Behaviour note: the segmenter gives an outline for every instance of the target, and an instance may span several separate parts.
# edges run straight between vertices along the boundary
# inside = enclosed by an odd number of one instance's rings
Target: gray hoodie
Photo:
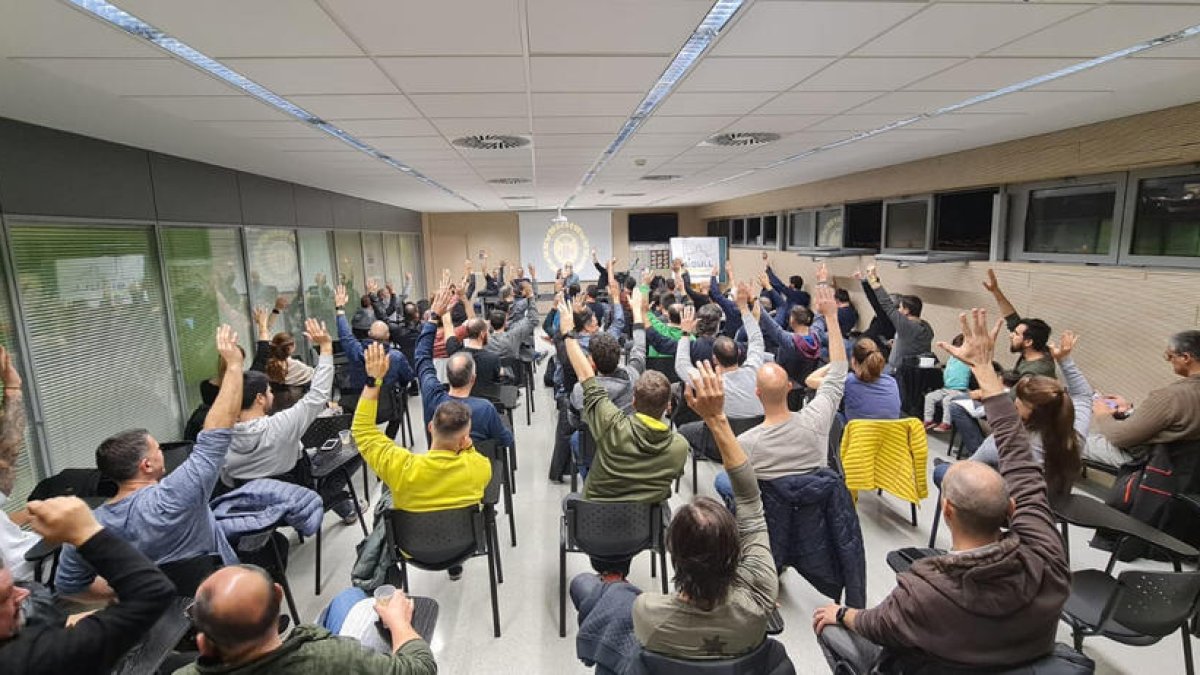
[[[314,373],[309,390],[293,407],[278,413],[235,424],[225,466],[221,472],[221,481],[228,486],[233,486],[236,480],[247,480],[275,476],[290,471],[295,465],[302,450],[300,439],[315,418],[327,408],[334,374],[333,356],[321,355]]]
[[[644,371],[646,354],[645,332],[640,324],[635,324],[633,331],[633,345],[627,359],[627,365],[619,366],[611,375],[598,375],[596,378],[606,391],[610,400],[624,413],[628,415],[632,413],[634,387],[640,375]],[[583,389],[581,383],[576,383],[570,398],[570,420],[577,428],[580,424],[580,414],[584,405]]]

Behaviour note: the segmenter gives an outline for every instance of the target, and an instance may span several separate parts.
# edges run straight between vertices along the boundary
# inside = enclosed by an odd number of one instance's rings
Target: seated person
[[[166,476],[163,454],[157,441],[144,430],[131,430],[106,439],[96,451],[97,466],[103,474],[119,482],[117,495],[93,512],[100,524],[135,548],[157,565],[207,556],[219,556],[224,564],[237,564],[238,558],[216,523],[208,503],[232,440],[232,429],[241,407],[243,382],[242,357],[235,332],[227,325],[217,330],[217,349],[228,365],[220,390],[188,459]],[[80,595],[87,591],[99,573],[74,545],[63,546],[55,584],[57,592],[65,596]]]
[[[943,387],[929,392],[924,397],[923,421],[927,431],[945,432],[950,430],[950,407],[953,401],[967,397],[970,386],[970,371],[968,365],[953,357],[949,357],[943,371]],[[963,338],[959,333],[952,341],[952,346],[960,346]],[[941,421],[935,419],[939,403],[941,407]]]
[[[598,380],[590,362],[574,333],[573,313],[565,303],[560,309],[562,329],[566,332],[565,349],[571,365],[582,384],[584,398],[583,419],[594,435],[596,452],[584,485],[583,498],[596,501],[658,503],[670,498],[672,481],[681,473],[687,450],[687,442],[683,437],[673,432],[663,418],[670,404],[670,385],[665,376],[655,371],[642,372],[633,388],[632,415],[625,414],[610,400],[604,387]],[[622,579],[628,572],[630,560],[592,560],[598,572],[614,574]]]
[[[519,355],[521,346],[530,342],[539,321],[533,284],[524,281],[519,287],[520,295],[507,312],[499,309],[494,310],[488,315],[491,332],[485,346],[486,350],[496,354],[501,358],[509,358],[516,359]]]
[[[366,345],[377,343],[386,344],[389,367],[383,385],[390,387],[406,388],[413,377],[408,361],[401,351],[389,345],[390,329],[384,321],[372,321],[366,338],[359,339],[351,331],[345,317],[345,307],[348,297],[344,287],[339,286],[335,293],[336,319],[340,343],[347,359],[347,384],[341,391],[341,406],[348,411],[353,411],[367,379],[364,363],[363,350]],[[392,409],[392,399],[388,396],[382,409],[376,409],[382,417],[377,421],[388,423],[386,434],[393,439],[399,430],[401,417],[399,410]]]
[[[185,425],[183,440],[195,442],[197,436],[203,427],[206,415],[216,398],[227,366],[226,360],[218,355],[216,373],[213,377],[200,382],[201,403],[191,414]],[[265,372],[270,350],[271,325],[282,309],[287,307],[282,297],[276,302],[276,309],[270,312],[260,307],[254,308],[253,313],[257,330],[257,340],[253,360],[248,371]],[[245,359],[245,353],[239,345],[238,349]]]
[[[1010,353],[1020,354],[1014,366],[1011,377],[1015,380],[1025,375],[1039,375],[1052,378],[1056,376],[1055,363],[1048,348],[1048,344],[1051,334],[1051,327],[1043,320],[1022,318],[1002,291],[993,270],[987,270],[988,279],[982,284],[994,297],[1010,333]]]
[[[412,604],[399,590],[387,605],[376,605],[376,612],[391,634],[392,654],[383,654],[369,650],[353,639],[334,636],[329,631],[314,625],[298,625],[284,641],[279,634],[277,621],[284,591],[265,570],[248,564],[219,569],[201,584],[189,614],[197,630],[196,640],[200,653],[199,661],[178,671],[176,675],[278,673],[391,673],[407,675],[432,675],[438,671],[428,644],[416,633],[411,624]]]
[[[853,346],[850,363],[851,372],[847,375],[844,394],[845,414],[847,421],[858,419],[899,419],[901,415],[901,401],[898,384],[891,375],[885,372],[886,363],[874,340],[860,338]]]
[[[1182,378],[1150,393],[1145,402],[1135,409],[1121,397],[1104,398],[1095,402],[1093,406],[1095,433],[1088,438],[1084,451],[1086,459],[1116,466],[1135,459],[1131,449],[1139,446],[1200,440],[1200,333],[1197,329],[1177,333],[1170,337],[1165,355],[1175,374]]]
[[[768,616],[775,610],[778,586],[759,489],[754,470],[734,435],[725,414],[722,378],[705,362],[692,377],[686,394],[689,406],[703,418],[716,442],[737,502],[737,518],[713,498],[697,497],[674,514],[665,539],[673,567],[676,594],[643,593],[632,604],[633,629],[638,642],[648,651],[689,659],[717,659],[734,657],[752,651],[764,641]]]
[[[306,386],[313,380],[315,369],[294,356],[296,345],[295,340],[291,333],[285,331],[276,334],[272,337],[268,351],[268,358],[265,370],[267,376],[271,383],[286,386]]]
[[[472,410],[466,403],[448,399],[438,405],[427,427],[431,437],[429,452],[417,455],[398,445],[378,430],[375,418],[380,383],[388,371],[389,361],[382,345],[376,342],[368,347],[365,355],[368,379],[353,421],[352,431],[356,445],[364,459],[391,491],[394,508],[414,512],[423,512],[456,509],[480,503],[492,474],[490,459],[476,452],[471,435]],[[462,566],[455,566],[448,569],[451,580],[461,578]]]
[[[763,416],[763,407],[755,393],[757,371],[764,361],[764,344],[760,321],[761,309],[747,284],[739,283],[737,290],[737,302],[742,309],[743,323],[749,340],[745,362],[739,365],[737,344],[731,339],[723,335],[714,341],[712,355],[716,370],[722,379],[725,392],[726,416],[735,419],[759,418]],[[691,340],[688,336],[695,331],[698,322],[694,311],[688,307],[684,312],[681,324],[683,332],[675,359],[676,372],[684,384],[689,383],[692,366]],[[678,430],[688,441],[692,451],[700,457],[719,459],[712,437],[702,420],[683,424]]]
[[[23,445],[25,426],[22,385],[22,380],[6,349],[0,345],[0,378],[3,382],[3,404],[0,408],[0,507],[4,504],[13,491],[15,480],[15,471]],[[0,568],[5,568],[13,580],[19,582],[33,581],[34,565],[25,560],[25,553],[40,540],[36,534],[22,530],[20,526],[12,521],[6,511],[0,510]]]
[[[1000,471],[973,461],[956,462],[944,478],[942,513],[953,537],[951,552],[915,561],[910,570],[897,575],[897,587],[877,606],[863,610],[830,605],[816,610],[812,623],[831,666],[846,662],[858,672],[867,672],[884,647],[918,662],[929,657],[965,667],[990,668],[1013,666],[1040,658],[1053,650],[1062,608],[1070,592],[1071,574],[1047,498],[1046,483],[1030,449],[1029,439],[1018,412],[990,363],[996,333],[989,333],[986,311],[975,309],[970,323],[964,316],[963,346],[938,345],[970,366],[984,394],[983,402],[997,439]]]
[[[72,551],[107,580],[119,602],[65,627],[23,626],[21,603],[30,592],[14,585],[11,573],[0,564],[0,672],[26,675],[107,674],[125,652],[142,639],[171,603],[176,590],[166,576],[150,561],[110,529],[102,528],[87,505],[78,497],[59,497],[27,504],[33,529],[48,541],[70,544]]]
[[[321,350],[308,393],[291,408],[272,414],[274,396],[264,375],[252,371],[245,375],[239,420],[233,430],[233,436],[225,466],[221,471],[221,482],[225,490],[237,487],[253,479],[272,478],[308,487],[312,486],[306,461],[301,461],[303,450],[301,438],[312,423],[327,407],[334,375],[332,340],[323,323],[314,319],[307,319],[305,336]],[[355,523],[358,514],[343,487],[345,480],[332,477],[323,487],[323,497],[346,524]]]
[[[895,342],[887,361],[890,372],[896,372],[907,359],[913,359],[932,352],[933,328],[920,317],[923,307],[920,297],[909,295],[900,295],[898,303],[894,303],[891,297],[883,286],[876,273],[876,267],[872,265],[867,268],[868,282],[877,301],[895,328],[896,332]]]
[[[423,324],[417,341],[414,357],[423,407],[424,421],[427,427],[431,423],[438,408],[444,401],[453,400],[467,405],[471,411],[471,437],[476,441],[495,439],[502,447],[515,448],[513,433],[504,423],[494,404],[489,400],[471,395],[477,380],[478,362],[466,353],[457,353],[446,362],[446,373],[449,384],[449,392],[438,379],[433,361],[433,344],[436,331],[436,322],[428,321]],[[431,306],[435,314],[446,316],[445,308],[451,299],[448,290],[443,290],[436,295]]]
[[[476,379],[471,391],[472,395],[497,401],[500,395],[501,377],[501,362],[499,354],[485,349],[489,338],[488,326],[482,319],[472,316],[462,325],[463,339],[453,336],[454,330],[450,324],[451,319],[449,312],[442,312],[441,317],[444,331],[447,336],[446,353],[451,356],[460,352],[469,355],[473,360]]]
[[[748,457],[758,480],[767,481],[828,466],[829,433],[840,404],[847,375],[847,365],[844,342],[834,339],[829,344],[831,363],[814,397],[798,412],[791,412],[786,404],[790,382],[787,374],[779,364],[766,363],[758,370],[756,392],[764,408],[765,416],[763,423],[739,435],[738,442]],[[838,308],[833,299],[833,291],[827,286],[818,286],[815,292],[815,306],[828,323],[830,334],[837,335],[840,329]],[[715,489],[731,508],[735,505],[733,490],[727,474],[723,472],[716,477]]]
[[[797,387],[802,386],[809,375],[821,366],[822,354],[826,351],[830,335],[838,335],[828,330],[827,321],[821,316],[814,317],[813,313],[807,306],[793,304],[787,316],[787,330],[781,327],[776,320],[768,316],[760,317],[760,326],[766,339],[778,346],[774,360],[784,367],[792,381]],[[818,269],[818,286],[826,286],[827,271],[823,263]]]

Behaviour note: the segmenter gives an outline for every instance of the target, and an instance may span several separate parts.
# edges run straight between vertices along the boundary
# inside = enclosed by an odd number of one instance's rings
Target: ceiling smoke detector
[[[641,177],[641,180],[650,181],[670,181],[680,179],[682,176],[674,174],[649,174]]]
[[[513,177],[504,177],[500,178],[488,179],[486,183],[498,185],[511,185],[526,184],[531,182],[531,180],[527,178]]]
[[[780,134],[771,132],[733,132],[713,135],[700,144],[707,146],[740,147],[756,146],[771,143],[780,139]]]
[[[489,134],[462,136],[451,141],[454,146],[470,149],[483,150],[505,150],[523,147],[530,144],[530,139],[524,136]]]

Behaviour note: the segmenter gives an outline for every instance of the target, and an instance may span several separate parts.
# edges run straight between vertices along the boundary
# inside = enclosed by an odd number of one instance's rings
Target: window
[[[122,227],[91,223],[77,226],[24,223],[10,225],[11,250],[29,348],[27,372],[35,373],[50,473],[69,467],[95,468],[95,448],[107,437],[130,428],[147,428],[157,439],[174,440],[182,431],[182,414],[168,338],[159,262],[155,251],[153,231],[149,226]],[[212,288],[201,292],[216,294]]]
[[[740,246],[744,245],[746,238],[746,227],[744,218],[731,219],[731,227],[730,246]]]
[[[712,220],[707,222],[707,235],[711,237],[724,237],[728,238],[730,235],[729,227],[730,227],[728,220]]]
[[[756,247],[761,245],[762,226],[761,217],[750,217],[745,219],[745,239],[743,243],[747,246]]]
[[[305,311],[302,300],[296,233],[291,230],[246,228],[245,233],[247,258],[250,278],[251,307],[273,308],[277,298],[283,298],[288,304],[274,322],[274,330],[290,332],[298,345],[296,357],[306,360],[307,353],[303,348],[304,342],[303,338]],[[332,313],[313,316],[331,327],[333,320]]]
[[[222,324],[228,324],[237,332],[240,343],[250,359],[257,336],[249,318],[247,288],[243,265],[241,240],[238,230],[231,228],[183,227],[166,227],[160,232],[169,283],[171,300],[188,410],[195,409],[201,402],[199,383],[216,375],[218,358],[214,340],[216,329]]]
[[[330,232],[314,230],[298,230],[297,237],[299,245],[300,266],[303,271],[305,291],[304,300],[306,315],[312,317],[328,317],[327,322],[334,321],[334,280],[336,276],[332,262]],[[336,337],[336,330],[330,330],[331,334]]]
[[[401,252],[400,235],[388,233],[383,235],[384,243],[383,253],[384,261],[384,279],[387,283],[391,283],[398,293],[403,293],[404,281],[403,268]]]
[[[770,215],[762,217],[762,246],[769,248],[777,248],[778,242],[778,216],[774,215]]]
[[[823,209],[817,212],[816,219],[817,246],[824,247],[841,247],[843,240],[843,211],[840,207],[830,209]]]
[[[1132,243],[1128,250],[1132,256],[1166,256],[1192,258],[1200,257],[1200,174],[1145,179],[1138,181],[1136,205],[1133,220]]]
[[[989,252],[991,247],[991,237],[996,189],[974,191],[940,194],[935,197],[936,211],[936,222],[933,240],[933,249],[939,251]]]
[[[844,210],[844,220],[845,246],[849,248],[856,248],[879,249],[882,239],[883,201],[878,201],[845,204]]]
[[[798,211],[789,214],[789,220],[787,248],[796,248],[811,247],[816,239],[816,211]]]
[[[1104,255],[1109,254],[1113,228],[1116,196],[1116,186],[1112,184],[1093,185],[1033,190],[1030,194],[1024,227],[1025,240],[1024,251],[1034,253]]]
[[[929,199],[886,202],[884,210],[884,249],[914,249],[923,250],[927,248],[926,240],[929,218]]]
[[[381,285],[385,282],[383,242],[382,233],[364,232],[362,236],[362,241],[365,265],[364,269],[366,278],[374,280]]]
[[[358,299],[365,291],[365,274],[361,236],[359,232],[345,232],[339,231],[334,233],[336,256],[336,266],[338,277],[338,284],[345,285],[347,292],[352,304],[356,305]]]
[[[401,250],[401,265],[404,272],[412,274],[413,280],[411,295],[414,299],[427,297],[424,285],[424,276],[421,249],[421,239],[419,235],[399,235]]]

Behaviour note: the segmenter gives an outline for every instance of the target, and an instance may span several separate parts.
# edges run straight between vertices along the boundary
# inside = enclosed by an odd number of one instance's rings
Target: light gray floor
[[[569,486],[551,484],[546,478],[554,431],[553,403],[548,388],[536,390],[537,413],[527,426],[523,409],[518,410],[516,433],[520,458],[515,502],[519,546],[510,547],[506,520],[499,524],[505,581],[498,589],[503,637],[493,639],[485,560],[479,557],[467,563],[462,581],[450,582],[444,573],[412,572],[411,592],[436,598],[441,607],[433,646],[442,673],[589,673],[575,657],[575,618],[568,603],[568,637],[557,636],[557,554],[560,501]],[[880,601],[894,586],[894,576],[884,561],[889,550],[927,544],[936,494],[931,494],[920,507],[918,528],[908,524],[908,505],[886,495],[862,494],[858,509],[865,542],[868,567],[868,605]],[[314,548],[311,540],[298,546],[293,542],[290,577],[303,620],[313,622],[326,603],[347,585],[361,531],[357,526],[343,526],[330,515],[325,524],[322,595],[313,596]],[[779,602],[788,628],[780,637],[800,673],[829,673],[810,628],[811,611],[828,602],[791,569],[783,574]],[[1099,637],[1087,640],[1084,651],[1097,662],[1097,673],[1182,673],[1184,669],[1178,633],[1151,647],[1128,647]],[[1103,568],[1108,556],[1086,546],[1092,532],[1075,528],[1071,533],[1072,569]],[[658,580],[650,578],[648,557],[644,553],[634,564],[630,580],[649,592],[658,587]],[[700,493],[715,496],[711,482],[718,468],[712,464],[700,463]],[[568,556],[568,576],[590,569],[585,556]],[[946,455],[943,439],[931,436],[929,458]],[[690,470],[673,505],[691,498]],[[1166,570],[1165,564],[1140,562],[1136,565]],[[1070,643],[1070,633],[1060,627],[1059,640]],[[948,533],[942,528],[940,546],[949,546]],[[372,498],[378,494],[372,477]]]

